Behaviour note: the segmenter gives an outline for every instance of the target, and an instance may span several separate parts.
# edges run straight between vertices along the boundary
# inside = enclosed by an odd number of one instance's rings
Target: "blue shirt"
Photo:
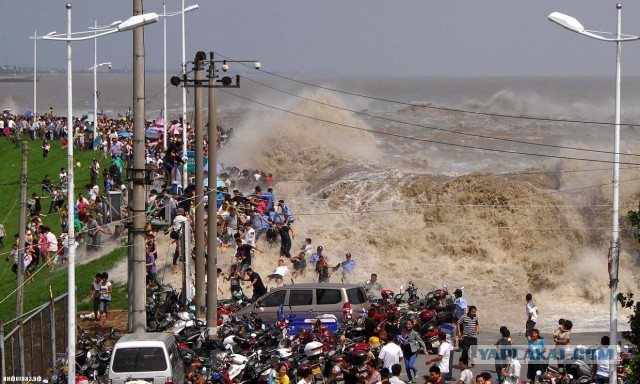
[[[346,261],[343,261],[341,264],[342,267],[344,272],[346,273],[350,273],[355,269],[356,263],[354,260],[350,260]]]
[[[319,258],[320,254],[316,253],[313,253],[310,257],[309,262],[315,267]]]
[[[294,222],[294,217],[292,213],[290,207],[289,209],[288,205],[284,204],[282,208],[282,213],[285,218],[288,218],[289,222],[292,223]]]
[[[155,258],[153,254],[148,254],[146,259],[146,263],[152,265],[148,266],[149,270],[149,273],[152,275],[156,274],[157,270],[157,267],[155,263]]]
[[[460,319],[463,315],[465,310],[467,310],[467,304],[464,298],[460,297],[455,300],[455,313],[456,319]]]
[[[274,194],[270,192],[266,192],[261,195],[262,198],[267,200],[266,209],[267,211],[271,209],[274,205],[275,198]]]
[[[270,228],[269,222],[269,217],[267,216],[263,216],[262,224],[262,229],[267,230]]]
[[[269,221],[270,221],[275,224],[280,223],[282,223],[282,220],[278,214],[274,212],[270,212],[269,215]]]
[[[542,350],[545,344],[545,343],[544,339],[540,339],[535,343],[529,339],[528,343],[529,351],[530,351],[529,356],[530,360],[534,360],[541,361],[544,357],[543,351]]]

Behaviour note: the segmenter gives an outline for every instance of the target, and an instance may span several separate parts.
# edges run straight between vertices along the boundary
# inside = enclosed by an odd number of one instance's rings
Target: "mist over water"
[[[242,165],[272,170],[279,181],[275,191],[293,206],[298,217],[295,228],[300,237],[310,237],[328,253],[332,265],[342,260],[345,252],[351,252],[359,265],[352,281],[364,282],[372,272],[378,273],[385,286],[396,290],[412,279],[424,292],[445,283],[452,288],[464,286],[468,301],[479,306],[484,324],[496,327],[504,323],[517,330],[524,328],[524,294],[532,292],[541,311],[539,327],[550,332],[560,317],[576,319],[579,329],[608,329],[609,294],[606,257],[611,234],[611,154],[560,148],[571,147],[610,152],[612,131],[611,125],[562,123],[465,114],[451,111],[405,106],[381,112],[386,120],[344,112],[306,101],[293,102],[281,108],[341,124],[333,125],[276,112],[248,114],[238,129],[242,136],[222,157],[224,163],[242,163],[237,157],[250,162]],[[608,105],[560,104],[541,94],[525,95],[502,89],[485,100],[472,99],[455,105],[424,100],[420,103],[452,109],[594,121],[609,121]],[[619,291],[638,289],[634,274],[637,245],[623,230]],[[626,211],[637,208],[637,181],[622,182],[620,212],[622,228],[627,228]],[[638,145],[629,128],[626,132],[623,153],[638,153]],[[310,97],[329,104],[349,106],[319,90]],[[623,165],[622,181],[640,178],[637,166]],[[453,132],[508,139],[512,142],[462,135]],[[417,138],[425,141],[387,136],[376,132],[390,133]],[[528,155],[478,150],[473,147],[532,154]],[[623,156],[622,162],[639,163],[636,156]],[[534,146],[513,141],[549,144],[556,147]],[[371,133],[353,130],[350,126],[370,129]],[[625,315],[620,315],[621,327],[625,327]]]
[[[613,120],[613,81],[609,79],[546,79],[326,78],[307,81],[349,91],[436,108],[368,100],[274,80],[270,84],[318,102],[299,99],[245,82],[238,94],[287,111],[292,114],[242,101],[229,94],[219,94],[221,123],[234,128],[234,138],[219,156],[224,165],[261,169],[274,174],[276,197],[285,199],[296,215],[294,251],[310,236],[314,247],[322,245],[333,266],[343,259],[346,252],[351,252],[358,265],[350,282],[363,282],[375,271],[383,285],[397,291],[400,285],[414,280],[422,293],[446,283],[451,290],[464,285],[467,302],[478,306],[481,323],[492,329],[506,323],[514,331],[524,330],[524,294],[532,292],[540,310],[540,329],[550,332],[560,317],[573,319],[576,331],[608,328],[609,293],[606,257],[611,237],[612,165],[613,125],[545,121],[460,113],[456,109],[511,115],[522,115],[596,122]],[[625,213],[638,207],[640,183],[640,146],[636,127],[622,125],[620,205],[621,259],[619,291],[637,290],[637,247]],[[130,86],[124,76],[105,81],[99,109],[123,112],[122,100],[130,100]],[[630,125],[640,120],[640,80],[625,79],[622,121]],[[158,117],[163,97],[152,96],[162,90],[161,75],[147,78],[147,118]],[[30,108],[31,101],[27,92],[2,92],[0,102],[11,101],[17,110]],[[255,258],[258,271],[268,271],[276,265],[277,248]],[[179,91],[171,91],[169,109],[172,119],[180,109]],[[328,105],[363,111],[380,119],[333,108]],[[43,96],[67,91],[63,86],[52,92],[43,84]],[[626,314],[620,313],[620,328],[626,326]],[[567,147],[603,151],[591,153]],[[227,257],[221,256],[221,266],[228,265]],[[91,85],[79,85],[79,93]],[[552,146],[529,145],[522,141]],[[339,272],[331,280],[339,281]]]

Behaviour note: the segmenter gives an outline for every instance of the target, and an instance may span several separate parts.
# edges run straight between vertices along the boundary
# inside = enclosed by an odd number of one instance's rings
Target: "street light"
[[[96,140],[97,128],[98,121],[97,116],[97,100],[98,96],[97,85],[97,68],[103,65],[109,65],[109,68],[111,68],[111,63],[105,63],[97,64],[97,39],[94,39],[94,65],[89,69],[93,71],[93,105],[94,107],[92,141],[91,146],[94,150],[98,149],[94,146]],[[97,18],[94,18],[94,25],[93,30],[97,32],[101,29],[105,29],[111,27],[98,27]],[[120,22],[118,21],[110,25],[112,26],[120,24]]]
[[[110,70],[111,66],[112,68],[112,63],[110,62],[104,62],[95,65],[89,68],[88,67],[88,71],[92,71],[96,68],[99,68],[104,66],[108,66]]]
[[[33,124],[37,129],[37,120],[38,122],[37,115],[37,30],[34,30],[34,52],[33,85]]]
[[[166,1],[163,1],[163,14],[158,16],[164,17],[163,22],[163,94],[163,143],[165,150],[167,147],[167,118],[168,120],[167,103],[167,45],[166,18],[178,15],[183,15],[188,12],[198,9],[199,5],[194,5],[184,8],[184,1],[182,5],[182,11],[166,13]],[[184,28],[183,30],[183,53],[184,51]],[[183,54],[183,63],[184,61],[184,52]]]
[[[183,152],[183,156],[187,155],[188,148],[187,143],[187,131],[186,127],[187,123],[186,114],[186,88],[182,88],[182,126]],[[182,75],[186,74],[186,45],[185,22],[185,0],[182,0],[181,5],[182,12],[181,13],[182,45]],[[186,189],[188,183],[187,166],[187,161],[183,165],[182,183],[183,189]],[[166,76],[165,78],[165,87],[166,85]]]
[[[113,66],[111,62],[97,63],[97,39],[94,39],[94,65],[88,69],[93,71],[93,104],[94,108],[93,121],[93,131],[91,147],[95,150],[98,148],[95,145],[98,127],[97,126],[98,122],[97,113],[97,102],[99,95],[97,88],[97,69],[101,67],[106,65],[109,69]],[[96,24],[97,27],[97,21]]]
[[[68,338],[67,358],[69,362],[75,361],[76,330],[75,270],[75,244],[73,219],[74,215],[73,144],[73,119],[72,96],[72,57],[71,42],[92,39],[114,33],[131,30],[138,27],[157,22],[158,15],[154,13],[144,14],[133,16],[122,22],[116,22],[104,29],[71,33],[71,4],[67,2],[67,34],[58,34],[51,32],[41,38],[45,40],[67,41],[67,150],[68,182],[68,233],[67,237],[68,257]],[[68,364],[68,383],[75,383],[75,364]]]
[[[616,43],[616,76],[615,99],[615,117],[613,163],[613,184],[612,219],[612,236],[610,250],[609,276],[610,280],[610,343],[614,358],[610,362],[610,383],[617,383],[617,376],[616,365],[617,355],[617,293],[619,258],[619,173],[620,151],[620,111],[621,67],[620,63],[622,42],[640,40],[640,36],[621,34],[621,12],[622,6],[618,2],[616,6],[617,12],[617,29],[616,33],[586,30],[578,20],[570,16],[555,11],[548,16],[549,20],[569,30],[598,40]]]

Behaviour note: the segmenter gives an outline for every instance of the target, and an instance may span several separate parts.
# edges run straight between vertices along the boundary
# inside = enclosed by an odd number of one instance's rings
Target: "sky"
[[[556,10],[576,17],[587,29],[614,32],[616,28],[616,2],[599,0],[535,1],[495,0],[476,1],[472,0],[321,0],[235,0],[231,1],[185,0],[185,7],[199,2],[200,9],[186,14],[186,59],[191,60],[197,51],[214,52],[238,60],[259,60],[268,71],[290,74],[405,76],[612,76],[615,72],[615,44],[597,41],[568,31],[548,21],[547,15]],[[0,27],[0,64],[31,67],[33,63],[33,41],[28,38],[36,31],[40,35],[53,31],[66,32],[66,0],[0,0],[3,18]],[[93,26],[96,16],[99,25],[105,25],[115,20],[123,20],[132,15],[133,0],[77,0],[72,3],[72,31],[83,31]],[[98,38],[98,62],[112,61],[114,68],[132,68],[132,33],[124,32]],[[163,66],[163,19],[158,23],[145,27],[146,69],[162,71]],[[180,16],[167,18],[167,70],[170,76],[180,72],[182,38]],[[66,68],[65,42],[38,41],[38,67]],[[640,76],[640,42],[623,44],[622,76]],[[640,1],[623,2],[623,33],[640,35]],[[74,70],[88,69],[93,63],[93,41],[72,43]],[[145,12],[162,13],[162,0],[145,0]],[[182,0],[166,0],[167,12],[179,11]]]

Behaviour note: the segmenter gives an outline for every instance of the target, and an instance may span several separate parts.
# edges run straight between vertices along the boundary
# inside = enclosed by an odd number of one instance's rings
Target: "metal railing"
[[[67,334],[68,330],[67,311],[67,292],[34,309],[17,318],[4,322],[0,321],[0,338],[2,342],[0,352],[0,377],[17,376],[46,376],[50,368],[55,365],[57,351],[67,351]]]

